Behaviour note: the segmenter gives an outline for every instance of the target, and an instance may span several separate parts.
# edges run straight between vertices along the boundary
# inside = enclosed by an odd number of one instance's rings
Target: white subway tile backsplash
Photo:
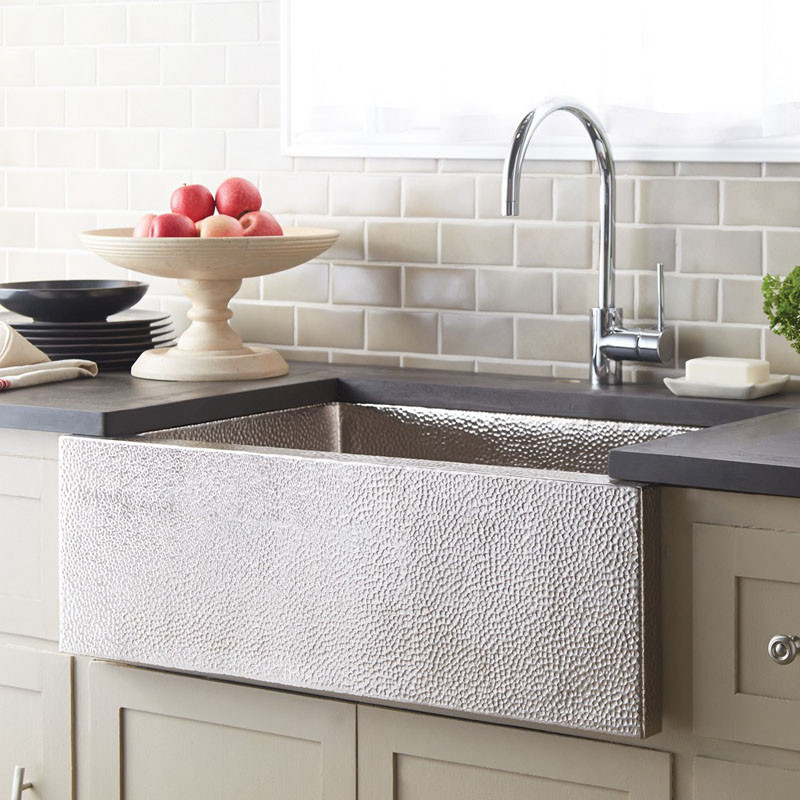
[[[279,131],[253,130],[227,130],[226,135],[226,161],[225,166],[230,169],[269,170],[287,170],[292,168],[292,159],[280,153],[280,135]]]
[[[792,271],[795,266],[800,265],[800,232],[766,231],[765,271],[772,274],[785,275]]]
[[[196,128],[217,128],[226,129],[257,128],[259,112],[258,99],[258,89],[254,88],[225,87],[221,88],[196,88],[192,90],[192,125]]]
[[[55,252],[46,252],[39,250],[10,250],[7,255],[7,281],[22,281],[31,280],[31,276],[35,275],[37,280],[63,280],[66,276],[66,254]]]
[[[36,143],[36,163],[38,167],[92,167],[96,165],[96,135],[94,131],[88,130],[43,129],[36,131],[35,137]]]
[[[225,166],[225,132],[218,130],[199,130],[182,129],[178,130],[164,131],[160,134],[161,166],[166,169],[193,169],[222,170]]]
[[[541,313],[551,313],[553,309],[553,273],[545,270],[511,269],[483,269],[478,271],[478,299],[477,306],[479,311],[495,311]]]
[[[97,228],[98,224],[97,214],[90,212],[62,211],[39,211],[36,215],[37,228],[36,243],[38,248],[64,250],[82,250],[83,246],[79,238],[79,232]]]
[[[298,216],[295,223],[300,226],[333,228],[339,232],[339,237],[337,241],[325,254],[326,258],[354,260],[365,260],[365,224],[363,220],[343,218],[312,216]]]
[[[0,51],[0,86],[32,86],[35,82],[35,52],[34,48],[2,47]]]
[[[665,277],[665,316],[669,325],[679,320],[698,321],[716,321],[718,316],[718,297],[719,281],[715,279],[669,273]],[[655,320],[657,315],[657,285],[653,275],[637,275],[638,287],[638,300],[637,319]]]
[[[204,45],[188,44],[186,45],[174,45],[162,48],[161,55],[161,79],[163,84],[169,86],[190,86],[219,85],[224,84],[226,71],[225,60],[226,56],[224,45]]]
[[[63,127],[65,120],[65,99],[64,90],[59,88],[32,88],[11,88],[5,89],[5,124],[10,127]]]
[[[438,348],[438,314],[434,312],[417,311],[369,310],[367,314],[367,341],[366,345],[368,350],[420,353],[436,353]]]
[[[37,7],[30,3],[25,6],[9,7],[4,10],[3,18],[5,45],[9,46],[28,45],[53,45],[62,43],[64,39],[64,9],[59,7]]]
[[[648,223],[679,223],[716,225],[719,220],[719,183],[713,180],[693,179],[676,180],[647,179],[640,181],[640,221]]]
[[[730,180],[724,182],[724,208],[723,223],[730,225],[753,225],[800,227],[800,181],[745,181]]]
[[[189,170],[171,171],[164,169],[156,171],[138,170],[130,172],[129,179],[129,200],[131,209],[141,212],[164,213],[169,211],[169,200],[172,193],[176,188],[189,179]]]
[[[65,90],[66,126],[77,128],[92,128],[114,126],[120,127],[126,125],[127,117],[127,101],[126,90],[122,88],[70,88]]]
[[[513,358],[514,327],[513,318],[491,315],[441,313],[442,341],[442,353],[450,355],[469,355],[502,358]]]
[[[399,267],[387,266],[347,265],[340,264],[332,266],[332,302],[336,304],[378,305],[385,306],[399,306],[401,299],[401,271]]]
[[[122,209],[127,208],[128,189],[128,172],[105,170],[72,170],[67,175],[67,207],[73,209]]]
[[[564,224],[554,225],[521,223],[517,227],[517,263],[522,266],[529,267],[584,269],[591,268],[593,261],[593,231],[590,225]]]
[[[370,221],[367,226],[368,250],[368,259],[372,261],[435,263],[437,259],[437,224],[433,222],[384,222]]]
[[[64,13],[64,39],[67,44],[96,44],[125,43],[127,36],[127,9],[123,4],[105,5],[73,5],[66,6]]]
[[[259,37],[259,13],[258,4],[254,2],[212,2],[210,3],[192,3],[192,37],[194,41],[205,42],[223,42],[227,43],[251,41],[257,41]]]
[[[153,87],[141,88],[128,89],[129,121],[130,126],[135,127],[169,128],[174,127],[190,127],[192,123],[192,92],[190,88]]]
[[[685,228],[679,231],[680,268],[681,272],[710,273],[762,274],[762,234],[758,231],[719,230]]]
[[[97,134],[97,165],[101,168],[118,168],[122,169],[155,168],[159,167],[159,132],[152,130],[120,129],[118,130],[100,130]]]
[[[676,240],[676,231],[670,228],[658,227],[640,227],[618,226],[616,232],[616,268],[621,269],[655,269],[657,263],[664,263],[666,270],[675,270]]]
[[[278,41],[280,37],[280,15],[281,5],[280,0],[270,0],[259,3],[259,38],[263,41]]]
[[[405,272],[405,307],[416,307],[471,310],[475,308],[476,301],[475,284],[475,273],[471,270],[448,268],[418,268],[406,267]]]
[[[711,356],[753,358],[761,358],[761,330],[756,327],[744,327],[733,325],[695,325],[685,324],[678,327],[677,337],[679,361],[678,366],[682,368],[686,360],[703,356]]]
[[[475,216],[475,178],[452,175],[438,175],[436,176],[408,176],[404,180],[403,216],[412,217],[455,218],[464,217],[470,218]]]
[[[328,210],[328,189],[329,177],[323,174],[288,172],[264,173],[259,183],[264,209],[274,214],[292,213],[303,214],[325,214]]]
[[[262,85],[279,84],[280,80],[280,46],[277,42],[268,44],[244,44],[227,49],[227,68],[226,75],[228,84]]]
[[[83,86],[96,84],[96,50],[86,47],[70,47],[68,48],[37,48],[36,53],[35,66],[37,84],[41,86]]]
[[[495,224],[487,223],[452,223],[446,222],[441,225],[441,257],[444,264],[511,265],[513,261],[513,225],[502,223]]]
[[[35,246],[35,214],[25,211],[3,209],[0,212],[0,240],[4,247],[12,247],[31,248]]]
[[[101,47],[97,49],[97,74],[98,84],[112,86],[139,85],[157,85],[160,80],[160,49],[155,46],[122,46],[120,47]],[[178,48],[167,48],[168,52]]]
[[[155,3],[138,1],[127,4],[129,27],[129,42],[134,43],[176,43],[189,41],[191,37],[191,3]]]
[[[313,347],[362,348],[364,344],[364,310],[335,309],[319,307],[298,307],[297,312],[297,342],[299,346]]]
[[[391,177],[363,175],[333,175],[330,179],[331,210],[333,214],[360,216],[400,216],[400,177]]]
[[[721,322],[764,324],[766,320],[763,310],[763,301],[760,278],[746,279],[725,279],[721,280],[722,300],[722,311]]]
[[[321,303],[327,302],[329,290],[329,264],[318,262],[309,262],[291,269],[265,276],[260,279],[261,287],[261,295],[265,301],[316,302]]]
[[[50,171],[26,170],[9,170],[6,175],[6,203],[9,208],[64,208],[65,198],[64,173],[60,170]]]
[[[23,167],[34,166],[34,134],[33,130],[15,129],[0,129],[0,167]]]
[[[280,125],[280,112],[281,106],[280,89],[277,87],[261,87],[259,90],[259,125],[263,128],[278,128]]]

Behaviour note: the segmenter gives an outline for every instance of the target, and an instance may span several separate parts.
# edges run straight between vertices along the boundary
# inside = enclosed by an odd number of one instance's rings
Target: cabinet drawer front
[[[800,772],[796,771],[748,764],[727,762],[714,759],[697,757],[694,762],[694,800],[754,800],[758,798],[786,798],[797,797],[800,784]]]
[[[355,800],[355,706],[343,703],[93,661],[90,665],[90,694],[91,800],[172,800],[185,797],[194,800],[218,800],[229,797],[253,800],[268,797],[303,800]]]
[[[0,645],[0,791],[4,792],[10,787],[15,766],[26,767],[26,780],[33,783],[36,797],[45,800],[69,800],[73,797],[72,782],[71,657],[29,648]]]
[[[694,614],[693,637],[694,689],[693,693],[694,725],[696,732],[705,736],[800,750],[800,726],[796,723],[800,712],[800,658],[787,665],[778,665],[768,656],[768,642],[776,634],[800,634],[800,534],[723,526],[695,524],[693,530],[694,573]]]
[[[384,710],[368,706],[359,706],[359,796],[371,800],[484,800],[491,797],[506,800],[528,800],[534,796],[557,800],[669,800],[671,796],[671,754],[558,735],[519,730],[416,713]]]
[[[56,640],[58,627],[58,520],[57,501],[58,483],[57,462],[34,457],[8,455],[0,452],[0,632]]]

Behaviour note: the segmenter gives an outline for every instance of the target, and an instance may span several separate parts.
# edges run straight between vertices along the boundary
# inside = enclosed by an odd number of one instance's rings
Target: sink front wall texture
[[[63,438],[61,466],[61,648],[67,652],[188,671],[239,678],[316,692],[521,724],[554,726],[632,737],[648,736],[660,728],[657,488],[614,482],[600,474],[617,424],[463,412],[330,406],[278,412],[147,435],[134,440]],[[510,440],[522,423],[541,426],[539,443]],[[675,430],[632,425],[628,434],[655,438]],[[558,440],[559,423],[572,441],[578,428],[584,437],[573,453]],[[443,445],[461,436],[461,450]],[[494,443],[485,438],[487,425],[495,432]],[[447,463],[454,456],[474,463]]]

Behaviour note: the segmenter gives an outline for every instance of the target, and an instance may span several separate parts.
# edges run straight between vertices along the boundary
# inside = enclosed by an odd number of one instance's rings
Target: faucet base
[[[591,345],[590,368],[590,378],[592,386],[618,385],[622,383],[622,361],[610,357],[606,349],[609,337],[615,331],[623,328],[623,320],[622,309],[614,307],[608,308],[599,308],[595,307],[590,310],[590,337]]]

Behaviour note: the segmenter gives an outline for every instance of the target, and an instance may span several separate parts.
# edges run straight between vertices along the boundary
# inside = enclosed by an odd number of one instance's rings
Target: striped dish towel
[[[95,377],[99,369],[94,362],[83,360],[73,360],[51,361],[48,356],[29,342],[20,334],[6,323],[0,323],[0,391],[13,389],[85,377]]]

